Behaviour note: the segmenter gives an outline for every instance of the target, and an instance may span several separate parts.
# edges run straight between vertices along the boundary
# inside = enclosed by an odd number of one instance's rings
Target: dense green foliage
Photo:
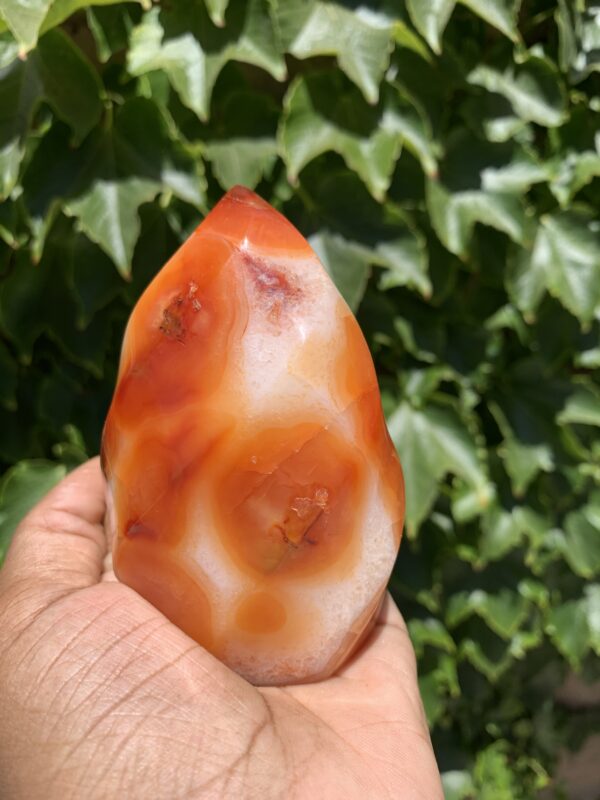
[[[173,0],[160,6],[99,0],[0,0],[0,462],[5,473],[0,489],[0,559],[18,519],[72,465],[95,453],[115,378],[120,339],[130,307],[146,283],[226,189],[238,182],[257,189],[307,235],[357,314],[376,360],[389,425],[406,470],[407,530],[392,586],[407,619],[419,658],[422,689],[448,798],[511,799],[532,797],[552,773],[556,750],[565,742],[574,746],[599,721],[590,713],[567,713],[552,697],[569,668],[594,676],[600,641],[600,418],[600,11],[573,0],[430,0],[348,3],[294,0]]]

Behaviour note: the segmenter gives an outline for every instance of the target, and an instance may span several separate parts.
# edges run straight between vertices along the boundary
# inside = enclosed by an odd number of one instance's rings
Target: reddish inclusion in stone
[[[117,386],[105,427],[102,452],[103,469],[112,483],[118,523],[114,560],[116,575],[139,592],[196,640],[219,656],[222,645],[213,635],[211,605],[199,567],[182,561],[183,539],[199,496],[210,499],[219,538],[236,567],[254,578],[262,588],[246,597],[235,613],[235,624],[246,634],[274,633],[284,627],[289,611],[279,599],[279,590],[289,578],[345,577],[359,558],[360,532],[357,528],[369,469],[379,468],[391,518],[400,519],[396,537],[399,542],[403,501],[401,470],[383,420],[375,374],[368,348],[353,317],[344,317],[346,357],[340,361],[331,382],[341,408],[347,407],[363,437],[359,448],[330,431],[325,420],[304,421],[285,426],[271,425],[243,436],[234,449],[229,442],[236,425],[236,409],[221,389],[229,357],[236,358],[247,323],[249,301],[229,265],[232,258],[239,259],[252,281],[256,297],[270,323],[283,326],[303,293],[272,265],[278,257],[312,258],[313,254],[304,238],[279,214],[250,191],[238,187],[229,192],[147,288],[133,312],[125,338]],[[238,247],[243,240],[251,242],[253,256]],[[269,265],[255,253],[269,257]]]
[[[321,426],[306,423],[292,428],[266,430],[244,445],[231,464],[226,463],[221,477],[216,481],[215,512],[221,523],[221,532],[231,555],[241,566],[275,582],[294,576],[317,576],[324,570],[347,571],[357,554],[356,524],[362,502],[365,463],[356,450]]]

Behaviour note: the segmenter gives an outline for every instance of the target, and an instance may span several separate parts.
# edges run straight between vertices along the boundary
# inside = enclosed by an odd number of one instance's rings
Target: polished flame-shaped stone
[[[400,542],[404,507],[402,472],[385,425],[373,363],[358,324],[305,239],[284,217],[250,190],[232,188],[157,275],[134,307],[125,335],[117,386],[103,434],[103,466],[109,485],[110,524],[115,528],[114,569],[119,579],[136,590],[190,636],[244,677],[257,684],[281,684],[320,679],[333,673],[358,645],[378,610]]]

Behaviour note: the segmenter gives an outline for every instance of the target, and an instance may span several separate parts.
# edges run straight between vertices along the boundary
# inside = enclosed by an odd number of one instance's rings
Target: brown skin
[[[182,800],[186,798],[313,800],[361,799],[441,800],[443,796],[417,685],[415,659],[404,623],[390,596],[386,600],[374,630],[358,654],[329,680],[311,685],[257,689],[222,665],[131,589],[115,580],[103,525],[105,485],[96,458],[73,472],[30,512],[17,531],[0,576],[0,796],[6,800],[149,800]]]

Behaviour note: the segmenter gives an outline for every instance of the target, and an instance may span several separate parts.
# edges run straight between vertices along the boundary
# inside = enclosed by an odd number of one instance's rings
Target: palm
[[[256,689],[217,661],[129,588],[115,581],[108,559],[98,565],[95,580],[81,578],[69,591],[58,592],[55,581],[36,593],[38,607],[24,626],[11,626],[2,651],[11,659],[0,667],[10,676],[1,711],[19,710],[17,729],[4,741],[0,730],[0,776],[6,765],[7,786],[18,785],[19,759],[10,759],[21,738],[32,744],[28,797],[145,798],[247,797],[268,798],[439,798],[441,793],[415,677],[414,657],[401,617],[388,599],[373,633],[359,654],[329,680],[310,685]],[[76,548],[103,534],[97,507],[92,514],[77,508],[63,527],[75,526],[78,515],[82,521]],[[27,595],[21,580],[20,590],[5,591],[17,611]],[[28,688],[26,704],[18,698],[23,682]]]

